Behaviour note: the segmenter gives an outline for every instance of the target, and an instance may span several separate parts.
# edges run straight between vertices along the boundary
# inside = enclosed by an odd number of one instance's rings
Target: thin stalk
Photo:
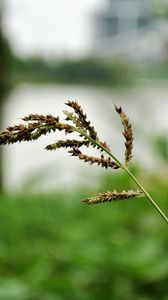
[[[115,160],[116,163],[128,174],[141,190],[143,192],[150,202],[155,208],[161,216],[165,221],[168,225],[168,219],[167,217],[159,207],[150,195],[138,180],[127,167],[120,162],[108,149],[101,145],[99,141],[96,141],[94,140],[84,132],[79,129],[78,129],[74,127],[76,131],[85,136],[88,140],[96,145],[104,151]]]
[[[127,167],[123,166],[118,160],[117,158],[116,160],[114,155],[112,155],[109,151],[107,152],[104,148],[104,152],[105,151],[112,157],[113,157],[114,161],[115,159],[118,164],[118,162],[120,163],[120,167],[130,176],[137,185],[143,192],[148,199],[155,208],[165,221],[168,225],[168,218],[166,216],[156,203],[150,195],[138,180]]]
[[[168,225],[168,218],[166,216],[156,203],[150,195],[146,190],[137,179],[127,167],[123,167],[123,168],[127,173],[139,187],[143,192],[148,199],[155,208],[163,218]]]

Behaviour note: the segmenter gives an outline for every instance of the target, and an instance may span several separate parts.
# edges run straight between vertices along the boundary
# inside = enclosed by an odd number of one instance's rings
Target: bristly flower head
[[[59,117],[51,115],[30,114],[22,119],[26,124],[10,126],[5,130],[0,132],[0,145],[8,144],[25,141],[33,141],[51,132],[62,131],[67,135],[73,133],[77,133],[77,138],[73,139],[58,140],[51,144],[46,146],[45,150],[54,150],[62,148],[68,148],[68,153],[82,161],[91,164],[89,165],[96,164],[103,168],[120,169],[124,170],[136,184],[140,189],[142,191],[132,191],[134,190],[118,192],[114,190],[113,192],[100,193],[96,196],[92,198],[88,198],[82,201],[88,204],[94,204],[135,198],[136,197],[146,196],[150,202],[155,208],[166,222],[168,225],[168,219],[166,216],[143,186],[128,168],[129,163],[131,162],[133,145],[133,133],[132,126],[127,115],[123,112],[122,108],[115,105],[115,110],[119,115],[124,128],[123,134],[125,139],[125,163],[121,163],[111,150],[107,143],[100,139],[94,127],[88,119],[80,105],[75,101],[69,101],[65,104],[74,111],[63,111],[65,115],[65,121],[61,122]],[[84,153],[83,152],[83,148],[87,148],[96,148],[99,152],[99,156],[90,156]]]
[[[126,141],[125,144],[125,149],[126,147],[125,154],[125,162],[127,166],[130,162],[132,157],[133,141],[133,133],[132,126],[127,115],[123,112],[121,107],[117,107],[115,104],[115,109],[120,116],[121,121],[123,125],[124,129],[123,135],[124,135]]]
[[[90,164],[90,165],[95,164],[104,168],[108,168],[115,169],[122,168],[122,165],[111,152],[110,148],[107,143],[100,140],[94,126],[92,126],[86,115],[80,105],[75,101],[69,101],[65,104],[74,110],[72,111],[63,111],[66,117],[65,122],[61,122],[59,117],[51,115],[30,114],[21,119],[27,124],[14,125],[9,127],[5,130],[0,132],[0,144],[7,144],[25,141],[30,141],[38,139],[41,136],[51,132],[60,131],[64,131],[66,135],[75,132],[78,134],[78,139],[73,139],[59,140],[45,147],[46,150],[56,150],[62,148],[69,148],[68,152],[71,156],[78,157],[78,159]],[[125,154],[125,162],[127,165],[130,161],[132,156],[133,138],[132,127],[127,116],[120,107],[115,106],[116,111],[120,116],[124,129],[123,134],[126,140],[125,145],[126,149]],[[90,204],[100,203],[118,200],[129,199],[137,196],[138,197],[143,195],[139,192],[131,191],[126,192],[124,191],[120,193],[115,191],[114,192],[100,193],[94,198],[85,199],[84,202]],[[96,148],[100,151],[100,155],[97,157],[84,154],[82,149],[85,147],[89,147]]]
[[[87,120],[87,116],[83,111],[83,110],[79,104],[75,101],[69,101],[65,103],[65,104],[73,109],[77,116],[77,121],[78,121],[77,125],[82,128],[86,130],[89,134],[92,139],[93,137],[93,140],[96,140],[97,138],[97,132],[96,132],[94,127],[90,125],[91,123],[91,122]]]
[[[103,203],[105,202],[120,201],[118,200],[132,199],[136,197],[142,197],[143,195],[143,193],[139,191],[135,191],[131,190],[127,191],[117,192],[115,189],[113,192],[109,191],[104,193],[100,193],[96,196],[91,198],[84,199],[83,202],[90,205]]]

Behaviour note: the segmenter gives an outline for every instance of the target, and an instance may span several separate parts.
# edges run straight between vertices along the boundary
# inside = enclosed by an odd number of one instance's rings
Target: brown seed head
[[[59,141],[53,144],[47,145],[45,149],[48,150],[55,150],[59,148],[79,148],[83,146],[87,146],[88,148],[89,143],[88,141],[84,141],[72,140],[59,140]]]
[[[112,161],[110,157],[107,159],[106,160],[102,154],[100,158],[99,157],[95,157],[84,154],[77,148],[73,148],[72,150],[68,151],[71,155],[71,156],[75,156],[79,158],[79,159],[85,161],[83,162],[87,162],[91,165],[96,163],[98,165],[107,169],[108,168],[117,169],[120,167],[113,161]]]
[[[79,104],[75,101],[67,101],[69,102],[65,103],[67,105],[74,109],[74,110],[78,117],[78,119],[80,126],[83,126],[80,128],[83,128],[87,130],[88,130],[90,137],[95,140],[97,139],[97,132],[96,132],[94,127],[90,125],[90,121],[87,120],[87,116],[88,115],[84,114],[83,110]]]
[[[25,141],[29,141],[38,139],[41,135],[44,135],[53,131],[55,132],[57,130],[61,131],[65,131],[65,133],[72,133],[74,130],[74,128],[68,124],[58,123],[59,118],[58,117],[54,117],[50,115],[45,116],[39,115],[30,115],[22,119],[25,120],[29,123],[25,125],[23,125],[23,124],[11,126],[6,129],[7,130],[1,131],[0,132],[0,145],[5,144],[9,144],[17,142]]]
[[[26,116],[23,118],[21,119],[27,122],[28,121],[38,121],[40,123],[52,123],[57,122],[58,124],[59,120],[59,117],[57,117],[59,116],[55,117],[50,114],[46,115],[34,114],[28,114],[30,115]]]
[[[124,131],[123,134],[125,138],[126,142],[125,141],[125,146],[126,150],[125,151],[125,162],[127,166],[130,162],[132,157],[133,141],[133,133],[132,126],[127,115],[123,112],[121,107],[117,107],[115,104],[115,109],[120,116],[121,121],[124,127]]]
[[[81,202],[83,202],[90,205],[107,202],[117,201],[121,200],[132,199],[136,197],[141,197],[145,195],[143,193],[139,191],[135,191],[131,190],[127,191],[118,192],[114,190],[115,191],[111,192],[110,191],[103,193],[99,193],[97,196],[90,198],[85,199]]]

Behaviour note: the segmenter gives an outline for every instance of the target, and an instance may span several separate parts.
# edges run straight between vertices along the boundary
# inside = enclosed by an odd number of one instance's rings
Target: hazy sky
[[[53,55],[57,54],[61,55],[68,54],[79,55],[87,50],[90,45],[90,40],[92,35],[91,26],[91,17],[96,10],[100,10],[102,5],[107,0],[72,0],[74,1],[66,0],[5,0],[6,6],[6,12],[4,20],[5,28],[6,32],[15,51],[24,55],[35,53],[39,53],[45,55]]]

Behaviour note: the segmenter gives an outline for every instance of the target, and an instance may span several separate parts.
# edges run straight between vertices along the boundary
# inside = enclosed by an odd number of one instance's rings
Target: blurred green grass
[[[28,194],[9,194],[1,195],[0,208],[0,299],[7,300],[43,300],[82,299],[95,300],[99,299],[138,300],[168,299],[168,243],[167,226],[147,200],[142,198],[94,206],[85,206],[80,200],[97,192],[115,188],[119,190],[134,187],[127,175],[120,174],[106,175],[101,178],[101,183],[96,191],[92,191],[84,187],[79,187],[77,191],[36,195]],[[141,174],[135,169],[134,173],[141,177],[149,191],[154,195],[156,200],[166,213],[167,207],[168,189],[167,180],[153,175]]]

